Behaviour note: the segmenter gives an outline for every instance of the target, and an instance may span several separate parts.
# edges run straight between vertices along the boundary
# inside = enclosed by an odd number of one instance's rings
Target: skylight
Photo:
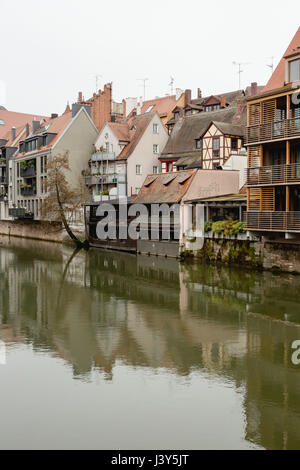
[[[5,124],[6,123],[2,120],[0,120],[0,125],[4,126]]]
[[[150,112],[154,109],[155,105],[150,105],[147,110],[146,113],[149,113]]]

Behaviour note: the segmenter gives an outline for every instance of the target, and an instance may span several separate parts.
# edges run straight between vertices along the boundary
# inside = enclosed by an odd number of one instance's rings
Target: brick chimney
[[[14,141],[16,137],[16,128],[14,127],[12,127],[11,131],[11,135],[12,141]]]
[[[198,88],[197,93],[197,98],[200,99],[202,98],[202,92],[200,88]]]
[[[80,92],[78,94],[78,103],[82,103],[83,101],[83,94],[84,93]]]
[[[258,86],[257,82],[253,82],[252,84],[251,82],[251,96],[256,96],[258,93]]]
[[[29,124],[27,122],[26,127],[26,137],[28,137],[30,132]]]
[[[123,117],[125,120],[127,116],[126,111],[127,113],[126,108],[126,100],[124,99],[122,100],[123,108]]]
[[[185,105],[187,105],[191,103],[192,93],[190,89],[186,89],[188,90],[185,90]]]
[[[226,108],[227,103],[226,101],[226,97],[221,97],[221,101],[220,106],[222,109]]]

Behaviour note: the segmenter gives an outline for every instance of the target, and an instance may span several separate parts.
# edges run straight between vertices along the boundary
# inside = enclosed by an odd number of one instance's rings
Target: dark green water
[[[300,449],[300,367],[292,364],[292,343],[300,338],[300,278],[195,265],[181,266],[177,261],[98,251],[82,252],[70,261],[72,250],[51,244],[22,240],[0,238],[0,333],[2,361],[0,365],[0,449],[24,448],[171,449]]]

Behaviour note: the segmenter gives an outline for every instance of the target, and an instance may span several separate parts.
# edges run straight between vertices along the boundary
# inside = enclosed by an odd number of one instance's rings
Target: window
[[[220,157],[220,139],[218,138],[214,138],[213,141],[213,158],[215,159],[219,159]]]
[[[167,167],[167,171],[170,173],[173,172],[173,162],[169,162],[171,163],[168,163]]]
[[[159,133],[158,130],[159,132],[158,124],[153,124],[153,134],[158,134]]]
[[[0,120],[0,125],[4,126],[5,124],[6,123],[2,120]]]
[[[150,105],[146,111],[146,113],[148,113],[152,111],[154,109],[155,105]]]
[[[298,81],[300,78],[300,59],[296,59],[298,60],[291,61],[289,64],[289,82]]]
[[[231,141],[231,150],[234,151],[238,151],[238,139],[236,138],[232,138]]]
[[[136,175],[142,175],[142,169],[141,165],[136,165]]]
[[[196,142],[196,149],[201,150],[202,150],[202,139],[197,139]]]
[[[192,114],[192,110],[189,109],[185,111],[185,115],[187,116]]]
[[[205,111],[208,112],[216,111],[220,110],[220,106],[219,104],[217,105],[210,105],[205,107]]]
[[[135,193],[136,195],[140,192],[140,188],[135,188]]]
[[[158,167],[157,166],[153,166],[153,174],[158,174]]]
[[[175,112],[174,114],[174,118],[176,122],[179,118],[179,112]]]
[[[153,146],[153,153],[157,155],[158,153],[159,155],[159,145],[155,144]]]

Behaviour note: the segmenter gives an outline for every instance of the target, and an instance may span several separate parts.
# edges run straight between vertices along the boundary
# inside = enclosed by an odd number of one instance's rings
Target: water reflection
[[[188,381],[194,373],[200,371],[224,383],[234,384],[236,390],[243,390],[243,405],[245,420],[245,436],[248,441],[268,449],[300,448],[299,368],[291,364],[291,346],[294,340],[300,339],[299,278],[194,265],[182,265],[174,260],[133,256],[125,254],[97,251],[81,252],[72,258],[72,250],[52,244],[1,238],[0,243],[0,338],[6,342],[8,348],[21,344],[29,345],[37,352],[43,352],[61,359],[71,368],[75,379],[81,381],[93,381],[96,373],[112,383],[116,364],[155,371],[164,370]]]

